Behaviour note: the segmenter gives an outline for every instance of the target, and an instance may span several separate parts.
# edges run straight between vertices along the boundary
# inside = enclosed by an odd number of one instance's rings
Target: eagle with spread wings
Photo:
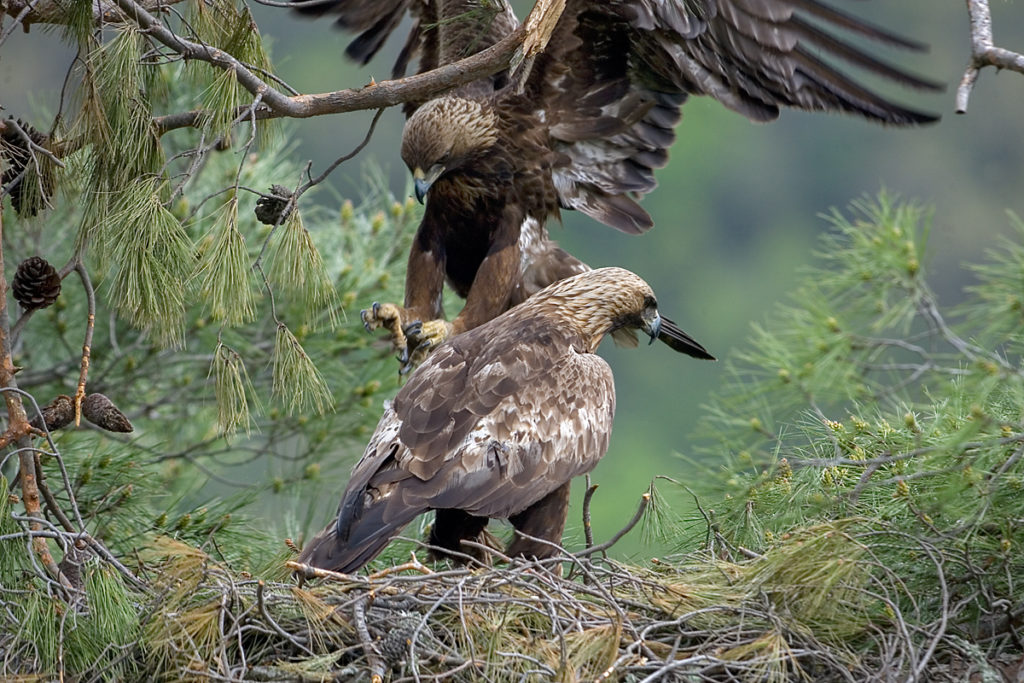
[[[547,557],[555,553],[566,521],[571,478],[591,471],[607,451],[615,406],[615,392],[611,368],[595,351],[605,334],[638,330],[665,341],[676,350],[698,358],[713,359],[704,347],[659,313],[652,288],[636,274],[620,268],[600,268],[555,283],[497,318],[443,343],[419,367],[387,407],[342,496],[337,518],[306,545],[298,560],[314,566],[350,574],[370,561],[419,513],[437,510],[429,541],[433,548],[476,555],[460,542],[480,539],[490,518],[508,519],[518,532],[507,549],[507,556]]]
[[[754,121],[772,121],[783,107],[854,114],[887,125],[912,125],[934,121],[936,117],[903,106],[863,86],[836,65],[841,63],[906,88],[942,88],[875,57],[863,42],[919,51],[923,46],[815,0],[566,0],[546,46],[522,80],[504,71],[470,83],[426,102],[408,104],[400,154],[413,174],[416,196],[427,204],[408,259],[404,307],[378,303],[362,314],[367,329],[385,326],[408,361],[410,345],[422,354],[446,337],[476,327],[550,283],[588,268],[548,238],[546,223],[564,209],[574,209],[623,232],[638,235],[652,226],[652,219],[635,200],[655,187],[654,170],[665,164],[683,104],[690,95],[707,95]],[[506,0],[303,0],[299,11],[310,14],[336,13],[340,27],[359,34],[346,51],[355,60],[366,64],[408,13],[413,21],[393,74],[402,76],[415,58],[421,73],[458,60],[494,44],[519,25]],[[445,321],[441,301],[445,280],[467,303],[450,323]]]

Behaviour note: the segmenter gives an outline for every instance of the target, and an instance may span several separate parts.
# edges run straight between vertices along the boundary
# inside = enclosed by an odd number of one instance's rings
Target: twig
[[[586,491],[583,498],[582,507],[583,526],[585,539],[585,547],[589,548],[593,546],[593,532],[591,522],[591,513],[590,506],[592,498],[599,485],[597,484],[591,484],[591,478],[589,472],[586,476]]]
[[[632,519],[621,529],[607,541],[599,545],[587,548],[574,554],[574,557],[585,557],[598,552],[603,552],[610,548],[632,529],[641,519],[652,498],[650,492],[646,492],[642,496],[638,507]]]
[[[464,59],[415,76],[380,82],[363,87],[318,94],[287,96],[273,89],[227,53],[184,40],[161,26],[162,30],[155,37],[182,54],[188,53],[189,58],[200,59],[225,69],[233,69],[238,76],[239,83],[253,94],[262,93],[267,106],[254,111],[254,117],[260,120],[283,117],[302,118],[355,111],[385,108],[411,101],[428,99],[454,87],[488,76],[505,68],[525,34],[521,27],[490,47]],[[205,113],[202,109],[154,118],[154,125],[159,134],[181,128],[199,126]],[[149,21],[155,21],[147,12],[140,16],[140,25],[150,26]],[[119,4],[130,7],[135,4],[129,0],[116,0]],[[239,106],[238,114],[248,111],[248,105]]]
[[[367,580],[377,580],[385,577],[389,575],[406,571],[415,571],[425,575],[434,574],[432,570],[420,563],[414,552],[411,555],[411,561],[400,565],[389,567],[374,573],[367,576]]]
[[[79,381],[74,399],[75,415],[75,425],[79,427],[81,419],[81,404],[86,395],[85,391],[90,361],[92,341],[95,324],[96,301],[94,287],[79,254],[75,264],[75,270],[79,277],[85,290],[87,299],[87,324],[82,349]]]
[[[313,655],[314,653],[294,635],[289,633],[280,626],[270,615],[265,604],[264,595],[265,583],[262,579],[257,582],[256,595],[258,608],[261,615],[271,627],[280,635],[288,640],[307,653]]]
[[[462,539],[459,545],[466,546],[483,551],[495,557],[500,561],[508,563],[512,563],[512,559],[501,551],[486,544],[466,539]],[[480,565],[486,567],[487,565],[476,560],[476,558],[472,558],[474,564]]]
[[[379,108],[375,114],[364,138],[351,152],[340,157],[330,164],[324,172],[315,179],[311,179],[306,183],[297,189],[294,196],[295,200],[311,187],[322,182],[341,164],[353,158],[361,152],[370,141],[374,132],[378,122],[386,108]]]
[[[321,578],[349,582],[358,582],[362,580],[360,576],[326,570],[292,560],[289,560],[284,563],[286,567],[300,573],[303,578]]]
[[[66,530],[73,533],[77,531],[72,523],[65,514],[49,489],[45,482],[45,477],[42,467],[40,457],[38,451],[34,455],[34,461],[38,487],[48,508]]]
[[[15,18],[11,28],[0,34],[0,46],[12,31],[20,26],[26,29],[33,24],[67,25],[70,17],[67,6],[58,0],[6,0],[2,11]],[[121,12],[108,0],[90,0],[93,22],[97,27],[121,20]],[[184,0],[144,0],[144,6],[153,11],[163,11],[166,7]]]
[[[361,642],[362,647],[367,659],[371,675],[371,683],[382,683],[385,671],[385,665],[383,660],[376,648],[367,626],[365,610],[367,602],[371,599],[369,594],[354,604],[354,625]]]
[[[971,45],[971,57],[956,93],[955,113],[964,114],[967,110],[969,97],[982,69],[987,66],[993,66],[999,69],[1007,69],[1024,74],[1024,55],[994,45],[991,14],[988,0],[967,0],[967,6],[970,23]]]

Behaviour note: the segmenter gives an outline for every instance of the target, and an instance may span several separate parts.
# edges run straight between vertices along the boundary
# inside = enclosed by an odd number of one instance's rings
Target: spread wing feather
[[[538,105],[536,115],[548,124],[556,150],[569,162],[555,168],[555,182],[563,207],[573,208],[629,233],[642,232],[652,225],[649,217],[632,199],[656,187],[653,170],[665,164],[683,103],[690,94],[710,96],[755,121],[776,119],[782,106],[857,114],[882,123],[907,124],[930,122],[934,117],[897,104],[872,92],[829,63],[828,59],[848,64],[904,86],[935,89],[939,87],[882,61],[838,35],[836,31],[896,47],[919,50],[922,46],[813,0],[623,0],[594,3],[583,0],[569,0],[545,53],[539,56],[526,87]]]
[[[631,234],[650,229],[653,220],[634,200],[657,186],[653,171],[665,164],[682,106],[689,95],[708,95],[756,122],[776,119],[781,107],[852,113],[882,123],[901,125],[929,122],[935,118],[882,97],[844,73],[833,62],[844,64],[906,87],[936,90],[938,86],[883,61],[849,39],[858,39],[897,48],[923,50],[923,46],[816,0],[569,0],[545,51],[538,56],[525,86],[525,98],[504,90],[507,105],[523,109],[548,128],[552,147],[563,161],[552,170],[560,204]],[[413,29],[395,67],[402,74],[414,54],[420,57],[419,72],[461,59],[495,43],[519,25],[506,2],[495,0],[325,0],[302,8],[307,13],[337,12],[340,26],[361,33],[349,47],[349,54],[362,62],[370,59],[407,11],[414,15]],[[477,97],[500,93],[508,81],[505,72],[458,89],[462,95]]]
[[[392,70],[393,79],[405,76],[413,60],[418,59],[417,73],[422,73],[463,58],[491,46],[517,28],[518,22],[510,7],[502,2],[482,3],[478,0],[293,0],[294,7],[300,13],[313,16],[337,15],[335,23],[345,31],[358,34],[346,48],[346,54],[359,64],[365,65],[375,56],[388,38],[398,27],[407,13],[412,17],[412,25]],[[504,82],[504,73],[491,78],[496,82]]]
[[[478,516],[505,518],[522,511],[574,477],[591,470],[607,450],[615,404],[613,376],[606,362],[596,355],[575,352],[576,340],[553,322],[505,317],[450,340],[427,359],[387,408],[342,497],[337,519],[307,544],[299,561],[344,572],[353,571],[377,554],[415,516],[430,509],[459,509]]]

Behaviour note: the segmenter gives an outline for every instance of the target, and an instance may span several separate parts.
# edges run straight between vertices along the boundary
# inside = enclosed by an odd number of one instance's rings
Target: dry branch
[[[971,58],[959,85],[956,96],[956,113],[962,114],[966,113],[971,92],[980,74],[981,69],[991,65],[999,69],[1007,69],[1024,74],[1024,55],[994,45],[991,13],[988,0],[966,0],[970,22],[971,48]]]

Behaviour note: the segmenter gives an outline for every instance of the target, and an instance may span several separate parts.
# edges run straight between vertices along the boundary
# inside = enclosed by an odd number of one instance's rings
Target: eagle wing
[[[434,508],[456,507],[481,516],[504,517],[522,510],[576,475],[591,470],[607,449],[614,407],[614,391],[611,370],[601,357],[576,351],[581,344],[546,321],[512,319],[501,329],[488,324],[456,337],[433,354],[396,397],[393,407],[400,422],[399,438],[405,449],[397,458],[399,467],[420,481],[432,483],[422,489]]]
[[[392,70],[392,78],[404,77],[412,60],[417,59],[417,73],[423,73],[464,58],[492,46],[517,28],[520,23],[506,2],[482,2],[478,0],[292,0],[297,12],[314,16],[337,15],[335,22],[340,28],[359,35],[346,47],[346,55],[363,66],[374,57],[407,14],[412,18],[412,23]],[[503,73],[491,77],[491,91],[505,82]]]
[[[411,519],[430,509],[459,509],[476,516],[506,518],[527,508],[578,475],[590,471],[607,451],[615,405],[614,385],[610,367],[599,356],[575,351],[580,342],[549,322],[505,317],[450,340],[427,359],[387,408],[361,460],[356,465],[341,501],[337,520],[308,543],[299,561],[344,572],[353,571],[373,558]]]
[[[689,95],[708,95],[754,121],[776,119],[781,107],[853,113],[881,123],[901,125],[930,122],[936,117],[901,106],[860,85],[828,61],[842,62],[900,85],[926,89],[942,88],[879,60],[845,37],[854,37],[900,48],[919,49],[923,47],[813,0],[609,0],[599,3],[569,0],[545,52],[539,55],[525,90],[536,115],[549,126],[554,148],[566,159],[555,171],[554,181],[564,207],[576,209],[628,233],[641,233],[652,225],[650,217],[631,199],[656,187],[653,170],[665,165],[683,103]]]

